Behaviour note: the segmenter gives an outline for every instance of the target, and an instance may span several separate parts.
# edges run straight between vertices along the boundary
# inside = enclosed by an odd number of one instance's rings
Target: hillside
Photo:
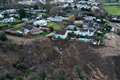
[[[0,73],[3,73],[1,74],[0,75],[1,80],[14,80],[12,79],[19,80],[46,80],[40,78],[47,78],[47,80],[79,80],[79,78],[83,78],[83,80],[115,80],[114,77],[114,67],[110,61],[113,59],[109,58],[103,57],[99,54],[99,51],[93,48],[87,44],[82,43],[78,42],[71,41],[61,45],[60,46],[59,42],[53,41],[51,41],[47,39],[43,40],[40,40],[34,41],[28,44],[18,44],[7,42],[0,42]],[[58,46],[61,47],[61,53],[59,53],[59,51],[57,48]]]

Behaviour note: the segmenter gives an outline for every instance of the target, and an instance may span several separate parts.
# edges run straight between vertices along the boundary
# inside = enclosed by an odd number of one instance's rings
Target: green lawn
[[[8,29],[9,27],[9,25],[8,24],[0,23],[0,30]]]
[[[21,25],[22,27],[22,22],[19,20],[18,20],[14,23],[0,23],[0,30],[3,30],[13,28],[16,30],[20,29]]]
[[[18,23],[20,24],[13,25],[12,28],[14,30],[20,30],[22,28],[23,24],[24,23]]]
[[[61,30],[62,28],[62,26],[58,23],[53,22],[49,22],[48,25],[48,27],[51,27],[55,30]]]
[[[107,11],[109,15],[120,15],[120,6],[110,6],[106,5],[105,7],[104,5],[105,10]]]

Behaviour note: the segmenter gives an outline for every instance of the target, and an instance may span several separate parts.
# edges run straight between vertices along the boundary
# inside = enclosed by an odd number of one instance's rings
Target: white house
[[[54,22],[61,22],[66,19],[67,18],[65,18],[61,16],[57,16],[53,17],[49,17],[46,19]]]
[[[47,20],[36,20],[38,21],[34,21],[33,24],[33,25],[38,26],[36,25],[43,26],[47,26]]]
[[[11,23],[16,22],[16,19],[13,17],[9,18],[6,18],[2,20],[2,23]]]
[[[71,3],[75,1],[73,0],[55,0],[51,2],[54,3],[58,3],[56,2],[67,3]]]
[[[0,13],[0,18],[4,18],[5,17],[1,14]]]
[[[22,0],[24,1],[19,1],[18,4],[26,5],[30,5],[35,4],[39,2],[45,4],[46,2],[46,0]]]
[[[86,42],[90,40],[91,39],[89,39],[85,36],[92,37],[94,35],[95,31],[93,29],[92,31],[88,29],[89,30],[82,31],[84,30],[80,31],[81,30],[74,31],[68,30],[56,33],[55,32],[54,38],[56,39],[60,39],[58,38],[62,39],[66,39],[67,38],[69,33],[74,33],[76,35],[82,36],[86,38],[84,38],[80,37],[79,40],[83,40],[84,41],[85,39]]]

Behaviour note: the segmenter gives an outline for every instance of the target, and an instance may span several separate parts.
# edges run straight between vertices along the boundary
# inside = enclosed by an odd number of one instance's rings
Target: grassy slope
[[[53,22],[49,22],[48,25],[48,27],[52,27],[54,30],[61,30],[62,26],[60,24]]]
[[[114,15],[120,15],[120,6],[104,6],[105,10],[109,13],[107,14]]]

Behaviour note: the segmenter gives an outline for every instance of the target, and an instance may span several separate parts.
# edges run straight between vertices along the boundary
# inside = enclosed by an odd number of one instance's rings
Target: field
[[[120,15],[120,6],[115,6],[105,5],[104,8],[108,13],[110,15]]]

